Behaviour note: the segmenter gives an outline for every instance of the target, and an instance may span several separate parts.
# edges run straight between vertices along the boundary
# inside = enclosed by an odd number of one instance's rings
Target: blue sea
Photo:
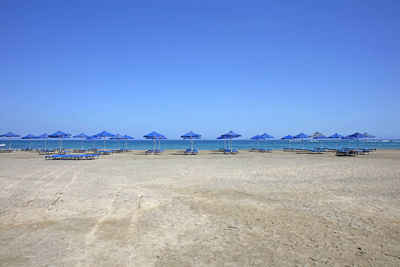
[[[232,147],[239,150],[247,150],[253,148],[268,148],[278,150],[289,147],[294,148],[331,148],[354,147],[364,148],[385,149],[400,149],[400,139],[380,140],[362,140],[358,141],[352,140],[333,140],[313,141],[315,140],[291,141],[290,143],[286,140],[274,140],[260,141],[258,146],[257,141],[249,140],[234,140],[232,142]],[[126,144],[128,149],[137,150],[144,150],[153,148],[153,142],[150,140],[128,140],[128,142],[115,140],[106,140],[106,149],[114,149],[125,148]],[[78,149],[82,147],[86,149],[96,148],[100,149],[104,148],[104,140],[86,141],[66,139],[62,140],[62,147],[66,149]],[[203,150],[215,150],[225,147],[223,140],[196,140],[193,147]],[[12,140],[11,146],[14,148],[25,149],[30,147],[34,149],[44,148],[44,140],[17,140]],[[186,140],[162,140],[160,145],[162,149],[170,150],[174,150],[190,148],[190,141]],[[45,142],[48,149],[55,149],[60,147],[59,140],[49,139]],[[0,143],[6,146],[0,146],[0,149],[8,148],[9,141],[1,138]]]

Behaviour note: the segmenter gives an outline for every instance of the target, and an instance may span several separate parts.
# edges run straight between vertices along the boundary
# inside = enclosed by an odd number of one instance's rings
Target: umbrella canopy
[[[336,139],[340,139],[345,137],[337,133],[334,134],[328,137],[329,138]]]
[[[127,149],[127,141],[130,140],[135,139],[132,137],[127,135],[123,135],[122,138],[123,139],[125,140],[126,144],[126,151]]]
[[[200,139],[201,137],[201,135],[193,132],[191,131],[181,136],[181,138],[186,139]]]
[[[289,145],[289,149],[291,146],[291,141],[294,137],[292,135],[288,135],[286,136],[281,138],[281,140],[288,140],[289,142],[288,141]]]
[[[62,138],[68,138],[72,135],[71,134],[62,132],[63,131],[58,131],[54,133],[49,135],[48,137],[51,138],[59,138],[60,150],[62,149]]]
[[[229,141],[229,147],[232,151],[231,141],[233,138],[237,138],[243,136],[240,134],[236,133],[232,131],[229,131],[228,133],[221,135],[224,139],[228,139]]]
[[[23,139],[34,139],[38,138],[38,137],[31,134],[29,134],[20,138]]]
[[[104,137],[102,138],[109,137],[114,137],[115,135],[106,131],[103,131],[93,136],[100,137]]]
[[[51,138],[67,138],[71,136],[71,134],[62,132],[63,131],[58,131],[54,133],[49,135],[48,137]]]
[[[344,137],[344,136],[337,133],[334,134],[328,137],[329,139],[343,139]],[[337,149],[339,149],[339,140],[337,142]]]
[[[302,142],[304,138],[307,138],[310,137],[302,132],[299,134],[294,136],[293,139],[301,139]],[[304,147],[304,144],[303,145]]]
[[[148,134],[143,136],[144,138],[149,139],[162,139],[162,137],[166,137],[165,136],[161,134],[154,131]]]
[[[259,141],[262,139],[260,135],[257,135],[250,138],[253,140],[257,140],[257,147],[259,147]]]
[[[221,136],[227,139],[237,138],[243,136],[239,134],[232,131],[231,131],[227,133],[222,135]]]
[[[163,139],[168,139],[163,135],[161,134],[154,131],[146,135],[144,135],[144,138],[148,139],[152,139],[154,141],[153,143],[154,151],[156,147],[156,141],[159,140],[159,150],[160,148],[160,140]]]
[[[345,137],[344,138],[344,139],[357,140],[357,148],[359,148],[359,139],[364,138],[368,138],[365,135],[358,132],[357,132],[355,133],[354,133]]]
[[[103,137],[104,139],[104,149],[106,149],[106,138],[109,137],[114,137],[115,135],[106,131],[103,131],[95,135],[97,137]]]
[[[302,132],[299,134],[292,137],[295,139],[300,139],[307,138],[310,137]]]
[[[262,133],[264,134],[260,135],[260,139],[263,140],[274,138],[274,137],[266,133]],[[264,145],[266,146],[266,141]]]
[[[89,136],[83,133],[81,133],[72,137],[76,138],[88,138]]]
[[[260,138],[263,139],[269,139],[274,138],[274,137],[266,133],[262,133],[264,134],[260,135]]]
[[[15,137],[19,137],[21,136],[12,132],[7,132],[9,133],[6,133],[2,135],[0,135],[0,137],[9,137],[10,138]]]
[[[181,138],[186,139],[190,139],[191,143],[191,149],[193,152],[193,140],[196,139],[200,139],[201,137],[201,135],[197,133],[195,133],[191,131],[187,133],[182,135]]]
[[[358,132],[354,133],[345,137],[345,139],[354,139],[367,138],[367,136],[365,136],[365,135]]]

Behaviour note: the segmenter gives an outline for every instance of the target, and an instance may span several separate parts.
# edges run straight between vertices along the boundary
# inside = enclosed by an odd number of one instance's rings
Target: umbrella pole
[[[46,145],[47,141],[48,140],[44,139],[45,144],[45,148],[44,148],[46,151],[47,147],[47,143]]]
[[[11,137],[9,140],[9,150],[11,150]]]
[[[106,145],[105,142],[106,142],[105,139],[105,135],[104,137],[104,149],[106,149]]]
[[[127,149],[127,138],[126,140],[126,151]]]
[[[83,137],[81,140],[81,150],[83,150]]]

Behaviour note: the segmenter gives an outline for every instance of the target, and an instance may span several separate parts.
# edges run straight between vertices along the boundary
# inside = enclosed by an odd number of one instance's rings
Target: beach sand
[[[144,155],[140,151],[104,156],[94,161],[45,161],[44,157],[31,152],[0,154],[0,265],[131,266],[291,266],[295,265],[378,266],[400,266],[400,150],[387,150],[350,158],[337,157],[332,154],[315,155],[286,152],[261,153],[241,151],[239,155],[225,155],[210,151],[201,151],[199,156],[184,156],[178,151],[168,151],[162,156]]]

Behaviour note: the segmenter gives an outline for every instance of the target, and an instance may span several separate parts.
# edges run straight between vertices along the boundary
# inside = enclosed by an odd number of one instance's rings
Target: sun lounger
[[[200,152],[199,151],[198,149],[193,149],[193,150],[189,148],[185,150],[184,153],[186,155],[196,155]]]
[[[224,152],[224,154],[235,154],[239,153],[239,151],[234,149],[225,149]]]
[[[45,158],[47,160],[91,160],[99,158],[99,154],[57,154],[55,155],[46,155]]]
[[[273,151],[272,150],[272,149],[259,149],[258,152],[265,152],[263,153],[268,152],[268,153]]]
[[[344,149],[340,149],[336,150],[336,156],[354,156],[358,154],[358,151],[354,149],[342,148]]]

